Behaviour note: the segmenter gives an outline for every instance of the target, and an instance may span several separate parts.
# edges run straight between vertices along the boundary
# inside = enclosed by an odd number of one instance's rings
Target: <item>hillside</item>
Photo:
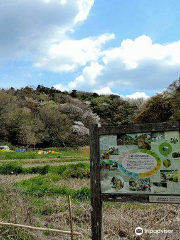
[[[14,145],[25,145],[46,147],[52,146],[56,147],[63,146],[86,145],[88,142],[89,124],[95,123],[102,125],[118,125],[130,123],[138,109],[139,101],[126,101],[115,95],[108,96],[104,95],[99,96],[98,94],[94,93],[79,92],[74,90],[71,93],[59,91],[53,88],[48,88],[39,85],[36,89],[29,87],[18,89],[13,88],[0,90],[0,142],[8,142]]]
[[[11,88],[6,90],[0,89],[0,142],[8,142],[14,145],[36,146],[43,147],[77,146],[88,145],[88,140],[89,126],[94,123],[101,125],[118,125],[134,123],[164,122],[167,121],[180,121],[180,109],[179,105],[180,99],[180,79],[172,83],[165,91],[154,96],[145,101],[141,99],[133,100],[129,99],[125,100],[117,95],[99,95],[96,93],[82,92],[74,90],[70,93],[66,92],[62,92],[53,88],[49,88],[39,85],[36,89],[29,87],[18,89]]]

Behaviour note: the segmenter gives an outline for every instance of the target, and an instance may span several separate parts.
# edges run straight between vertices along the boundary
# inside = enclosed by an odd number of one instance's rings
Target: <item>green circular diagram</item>
[[[170,143],[165,142],[161,144],[160,144],[159,148],[159,152],[163,155],[165,155],[165,156],[170,154],[172,151],[172,145],[171,147]]]
[[[119,162],[118,166],[123,173],[129,176],[137,178],[143,178],[148,177],[155,174],[159,169],[161,166],[161,160],[158,155],[154,152],[149,150],[143,149],[139,149],[135,150],[132,150],[132,151],[125,154],[124,154],[123,158],[121,162]]]

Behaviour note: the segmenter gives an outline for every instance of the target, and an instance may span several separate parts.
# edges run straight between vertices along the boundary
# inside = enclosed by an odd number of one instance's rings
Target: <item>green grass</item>
[[[13,174],[19,174],[23,173],[23,169],[22,166],[20,166],[14,163],[6,163],[8,164],[4,164],[0,166],[0,174],[4,175]]]
[[[28,232],[28,233],[23,229],[12,227],[0,227],[0,239],[3,240],[37,240],[37,238],[36,238]]]
[[[67,179],[67,181],[70,179],[76,179],[89,178],[90,176],[90,168],[89,164],[85,163],[78,163],[80,164],[75,164],[55,166],[51,166],[28,168],[21,168],[22,172],[27,174],[30,173],[38,173],[43,175],[31,179],[25,180],[20,181],[19,183],[15,183],[14,186],[23,189],[28,195],[37,197],[50,196],[56,196],[60,195],[63,196],[67,196],[69,195],[74,199],[82,201],[89,200],[90,198],[90,189],[86,187],[84,187],[78,190],[71,189],[66,186],[56,186],[55,183],[62,179]],[[4,165],[3,171],[5,169],[6,169]],[[2,169],[0,166],[0,173]],[[9,168],[9,163],[8,165],[8,170]],[[16,168],[18,169],[17,165]]]
[[[52,166],[49,165],[32,167],[24,168],[20,165],[18,165],[14,163],[7,163],[0,166],[0,174],[5,175],[14,174],[18,175],[19,174],[40,174],[44,175],[50,172],[60,175],[62,179],[69,178],[89,178],[90,176],[90,165],[87,163],[70,164],[66,165]]]
[[[78,151],[72,148],[58,148],[57,150],[55,149],[56,152],[53,154],[54,153],[42,154],[43,155],[39,154],[38,155],[38,151],[28,151],[23,153],[19,152],[8,152],[0,151],[0,160],[4,160],[23,159],[42,159],[47,158],[45,159],[62,158],[68,157],[81,158],[81,157],[84,158],[89,157],[89,154],[87,153],[83,154],[81,150]],[[54,149],[53,147],[52,149]],[[47,148],[46,150],[48,150]]]
[[[52,197],[61,195],[62,196],[67,196],[69,195],[74,199],[82,201],[89,200],[90,198],[90,189],[87,187],[82,187],[82,188],[78,190],[72,189],[66,186],[56,186],[55,183],[61,179],[62,179],[62,175],[55,174],[49,173],[48,175],[44,176],[39,176],[31,179],[25,180],[20,181],[19,183],[15,183],[14,186],[23,189],[28,195],[38,197],[38,198],[46,196]]]
[[[68,163],[81,162],[85,162],[90,160],[87,158],[69,158],[71,159],[66,158],[64,159],[42,159],[32,160],[34,161],[26,159],[20,160],[5,160],[1,161],[0,159],[0,166],[1,166],[6,163],[10,163],[20,165],[22,166],[25,165],[24,167],[26,167],[27,164],[34,165],[39,164],[43,164],[41,165],[45,164],[60,163]]]
[[[0,219],[5,219],[9,222],[14,222],[14,209],[16,209],[15,214],[17,214],[18,220],[19,222],[27,224],[31,218],[34,226],[44,226],[43,223],[47,217],[50,217],[51,215],[61,213],[66,215],[68,212],[68,195],[70,195],[73,203],[79,207],[79,203],[83,201],[83,204],[89,204],[90,196],[90,191],[89,187],[84,187],[73,189],[67,186],[59,185],[58,181],[65,179],[63,182],[67,181],[76,181],[76,179],[90,178],[90,167],[89,163],[81,163],[78,161],[87,161],[89,158],[89,154],[74,150],[75,149],[58,149],[59,152],[55,154],[40,155],[33,151],[25,152],[27,153],[7,152],[0,152],[0,173],[5,175],[12,174],[20,175],[23,174],[32,174],[34,173],[41,174],[37,177],[33,177],[27,180],[22,180],[17,183],[8,183],[8,187],[6,189],[6,185],[1,188],[5,189],[2,192],[0,186],[0,197],[1,201],[0,208]],[[0,239],[5,240],[34,240],[33,234],[19,228],[8,228],[4,227],[0,229]],[[50,164],[55,162],[59,163],[68,162],[69,164],[54,166]],[[33,164],[41,164],[42,162],[43,165],[33,167]],[[29,163],[31,167],[22,166]],[[56,203],[56,199],[60,199],[60,203]],[[72,164],[70,162],[77,162],[77,164]],[[34,216],[36,216],[36,220],[34,222]],[[36,159],[32,161],[29,159]],[[27,216],[25,212],[28,212]],[[26,216],[28,219],[26,222]]]
[[[91,199],[90,198],[90,189],[86,187],[84,187],[79,190],[77,190],[71,189],[66,186],[56,186],[55,183],[62,179],[67,179],[67,181],[70,179],[76,179],[89,178],[90,176],[90,168],[89,164],[85,163],[81,163],[77,164],[66,165],[56,166],[49,166],[46,168],[49,172],[44,175],[36,177],[31,179],[25,180],[20,181],[20,182],[15,184],[16,187],[19,187],[23,189],[29,195],[38,197],[49,196],[56,196],[60,195],[63,196],[67,196],[69,195],[74,199],[82,201]],[[22,170],[27,172],[25,173],[27,173],[33,169],[31,168],[26,168]],[[42,167],[38,167],[37,169],[41,169],[42,172]]]

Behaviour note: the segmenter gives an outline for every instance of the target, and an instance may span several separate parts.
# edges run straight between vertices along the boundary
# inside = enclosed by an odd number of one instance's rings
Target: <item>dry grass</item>
[[[90,147],[88,146],[86,147],[82,147],[79,152],[81,154],[90,154]]]
[[[29,164],[23,164],[22,166],[26,168],[29,167],[46,166],[45,165],[57,166],[62,165],[76,164],[83,163],[89,163],[89,161],[80,161],[76,162],[60,162],[46,163],[45,161],[45,163],[31,164],[33,163]]]
[[[57,186],[66,186],[72,189],[81,189],[83,187],[90,187],[90,183],[89,179],[78,179],[74,178],[76,179],[69,179],[68,181],[66,180],[61,180],[56,183]]]
[[[179,205],[147,204],[136,204],[104,203],[103,210],[104,240],[117,240],[121,239],[126,240],[180,240],[180,210]],[[34,177],[35,175],[19,175],[17,176],[0,176],[0,186],[4,185],[4,196],[0,202],[0,220],[32,225],[36,226],[38,224],[43,227],[52,227],[64,230],[70,230],[68,204],[66,196],[58,197],[43,197],[42,201],[46,203],[39,205],[39,214],[36,208],[39,203],[37,201],[36,207],[29,200],[26,195],[22,194],[21,190],[12,188],[11,183]],[[90,219],[90,204],[87,202],[73,202],[72,205],[73,210],[74,226],[75,230],[82,233],[82,237],[77,237],[74,239],[85,240],[90,240],[90,228],[91,224]],[[68,180],[60,180],[55,184],[59,186],[66,186],[75,189],[79,189],[84,186],[89,186],[89,179],[70,179]],[[174,230],[173,234],[143,234],[141,238],[135,235],[134,231],[136,227],[140,227],[148,229],[165,229]],[[33,232],[33,236],[36,236],[36,240],[69,240],[70,236],[51,234],[44,235],[39,232]],[[0,237],[1,235],[1,229],[0,231]]]
[[[0,221],[5,222],[9,222],[22,224],[31,225],[35,222],[36,222],[36,217],[33,211],[33,209],[30,202],[29,201],[25,196],[21,190],[13,188],[5,184],[3,184],[3,189],[1,186],[0,193],[1,198],[0,205]],[[22,231],[27,234],[29,233],[29,235],[36,238],[36,239],[43,240],[41,233],[37,232],[33,232],[16,228],[12,228],[4,227],[2,228],[2,232],[0,228],[0,237],[4,235],[10,238],[4,238],[7,239],[13,239],[9,237],[13,237],[13,232],[15,238],[17,234]],[[9,236],[8,235],[9,232]]]
[[[180,228],[179,223],[180,210],[178,205],[163,205],[161,204],[157,205],[151,204],[153,205],[141,204],[132,204],[129,209],[129,204],[120,204],[114,203],[112,207],[109,208],[107,204],[104,213],[104,220],[103,218],[104,225],[105,239],[109,240],[110,239],[114,240],[123,239],[141,239],[148,240],[152,239],[163,240],[180,240],[180,231],[179,233]],[[173,234],[153,234],[149,235],[144,233],[141,238],[135,235],[135,227],[140,227],[148,229],[161,229],[174,230]]]
[[[37,176],[39,176],[39,174],[18,174],[20,175],[15,176],[17,175],[0,175],[0,185],[3,185],[9,183],[13,183],[18,182],[22,180],[25,180],[33,178]]]

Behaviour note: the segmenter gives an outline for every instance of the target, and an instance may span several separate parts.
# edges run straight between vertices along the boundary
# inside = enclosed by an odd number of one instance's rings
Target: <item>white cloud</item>
[[[97,37],[92,37],[86,38],[79,40],[67,39],[58,44],[54,44],[49,48],[48,53],[45,57],[39,59],[35,66],[41,68],[55,72],[65,72],[74,70],[78,68],[78,67],[85,66],[88,62],[92,62],[97,61],[101,56],[102,58],[103,54],[102,48],[105,43],[111,40],[115,37],[114,34],[104,34]]]
[[[66,33],[73,31],[77,23],[86,19],[94,2],[93,0],[41,0],[18,0],[14,1],[10,0],[1,0],[0,7],[0,28],[1,32],[0,37],[0,53],[1,51],[0,60],[2,61],[6,59],[15,59],[19,58],[25,60],[33,59],[40,55],[44,55],[51,45],[61,41],[67,37]]]
[[[79,84],[80,86],[84,86],[85,89],[87,84],[87,83],[92,86],[95,85],[95,80],[97,76],[101,74],[101,70],[103,69],[103,66],[96,62],[92,62],[90,66],[86,66],[83,70],[83,71],[82,75],[80,75],[73,81],[72,81],[65,85],[64,86],[60,83],[56,85],[52,86],[55,88],[64,91],[69,91],[74,90],[79,88]]]
[[[63,91],[67,91],[66,90],[62,85],[60,82],[59,84],[57,84],[53,86],[54,88],[63,92]]]
[[[136,99],[140,98],[147,99],[150,97],[145,93],[143,92],[136,92],[130,95],[126,95],[125,98]]]
[[[122,47],[112,49],[108,51],[106,51],[105,58],[104,56],[103,61],[107,64],[115,59],[120,60],[121,60],[127,70],[138,68],[141,65],[142,61],[146,61],[153,60],[161,62],[164,64],[169,65],[179,64],[180,62],[180,41],[173,43],[164,45],[158,44],[153,44],[153,43],[150,37],[148,36],[143,35],[135,39],[134,41],[129,39],[122,41],[121,46]]]
[[[85,66],[83,72],[73,81],[68,85],[69,89],[72,87],[78,90],[84,90],[91,91],[104,89],[115,89],[119,92],[126,89],[130,89],[136,92],[132,97],[136,97],[138,96],[146,98],[147,96],[142,93],[148,90],[151,91],[158,92],[165,88],[175,79],[179,78],[180,72],[180,41],[163,45],[153,43],[150,37],[146,36],[141,36],[133,40],[128,39],[121,42],[120,47],[112,48],[108,50],[104,50],[98,51],[96,65],[90,63],[90,67]],[[96,70],[97,64],[101,65],[100,74],[93,75]],[[88,74],[84,75],[88,67]],[[88,58],[90,62],[92,58]],[[84,63],[82,59],[81,64]],[[93,57],[91,61],[94,61]]]
[[[114,93],[113,93],[111,89],[109,88],[111,87],[104,87],[104,88],[97,90],[92,91],[95,92],[100,95],[107,95],[116,94]],[[117,95],[118,95],[118,94],[117,93]]]
[[[94,0],[85,1],[83,0],[76,0],[79,8],[79,14],[77,15],[75,19],[75,23],[82,21],[84,21],[87,17],[88,16],[91,9],[94,3]]]
[[[79,85],[84,85],[84,88],[87,84],[88,81],[88,85],[92,86],[96,85],[95,79],[100,75],[103,68],[104,67],[96,62],[92,62],[90,66],[86,66],[83,70],[83,71],[82,75],[78,76],[74,81],[71,81],[68,85],[68,89],[70,90],[75,89],[79,87]]]
[[[98,36],[76,40],[72,38],[72,34],[78,24],[87,18],[95,0],[18,0],[14,1],[10,0],[0,0],[0,54],[0,61],[17,59],[23,61],[32,61],[36,67],[47,70],[51,72],[70,72],[78,70],[78,76],[68,83],[56,86],[62,89],[71,90],[73,89],[91,91],[103,91],[111,94],[113,88],[119,93],[123,90],[128,88],[134,91],[136,96],[141,95],[147,90],[157,92],[161,91],[170,83],[179,77],[180,73],[180,41],[166,44],[160,44],[154,43],[149,36],[141,36],[135,39],[126,39],[122,41],[121,45],[114,48],[106,49],[105,44],[109,41],[115,38],[115,34],[102,34]]]
[[[158,91],[163,89],[170,83],[174,80],[178,78],[180,74],[180,41],[163,45],[161,44],[154,44],[151,39],[147,36],[140,36],[133,41],[129,39],[122,41],[121,46],[117,48],[112,49],[105,51],[105,55],[103,58],[104,66],[104,70],[102,73],[101,78],[97,79],[96,78],[97,82],[106,82],[107,86],[110,78],[113,83],[114,83],[114,87],[120,89],[130,88],[136,90],[147,90]]]

